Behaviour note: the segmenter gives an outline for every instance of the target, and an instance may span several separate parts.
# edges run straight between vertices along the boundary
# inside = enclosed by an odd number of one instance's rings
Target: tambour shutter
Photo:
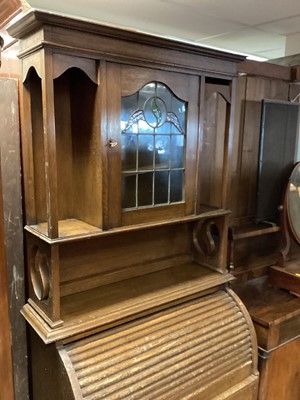
[[[253,357],[253,335],[249,326],[249,322],[235,297],[230,291],[221,291],[179,305],[152,315],[65,346],[61,351],[71,380],[75,386],[79,387],[80,398],[87,400],[106,399],[150,399],[180,400],[193,398],[209,400],[214,398],[230,389],[230,394],[242,388],[255,380],[255,361]]]

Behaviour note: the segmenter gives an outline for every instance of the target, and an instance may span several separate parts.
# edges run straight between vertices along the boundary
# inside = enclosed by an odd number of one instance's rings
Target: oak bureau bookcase
[[[152,36],[33,10],[9,27],[10,34],[19,39],[22,70],[22,148],[26,222],[25,230],[28,278],[28,302],[21,311],[30,325],[33,398],[38,399],[218,399],[255,399],[258,381],[256,340],[251,320],[241,301],[228,287],[232,277],[228,270],[227,238],[229,213],[226,209],[229,152],[232,130],[236,65],[243,57]]]

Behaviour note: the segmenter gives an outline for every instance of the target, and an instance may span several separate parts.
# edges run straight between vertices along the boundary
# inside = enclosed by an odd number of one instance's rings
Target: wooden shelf
[[[230,211],[222,209],[216,209],[208,207],[201,209],[199,214],[165,220],[151,222],[109,229],[110,230],[103,230],[87,223],[76,219],[68,219],[59,221],[58,225],[59,227],[59,238],[50,239],[47,234],[47,224],[46,222],[33,225],[29,225],[25,226],[25,230],[47,242],[52,244],[86,239],[99,236],[116,234],[126,232],[138,231],[142,229],[150,229],[154,227],[171,225],[180,223],[196,221],[207,218],[216,217],[229,214]]]
[[[276,225],[266,224],[257,224],[253,223],[253,224],[246,225],[241,227],[234,227],[232,228],[233,234],[233,239],[235,240],[239,240],[247,238],[260,236],[263,235],[275,233],[280,231],[280,227]]]
[[[234,279],[229,273],[223,274],[213,271],[194,263],[189,263],[118,282],[61,298],[61,317],[64,325],[52,330],[38,312],[33,300],[24,306],[22,313],[27,320],[33,327],[46,344],[48,343],[87,333],[98,332],[131,320],[135,319],[171,305],[197,297],[201,291],[201,297],[205,291],[210,292]]]
[[[97,234],[101,232],[101,229],[77,219],[65,219],[67,220],[62,220],[58,222],[59,235],[59,239],[68,238],[72,238],[77,236]],[[48,237],[48,224],[46,222],[35,225],[26,226],[25,229],[38,236]]]

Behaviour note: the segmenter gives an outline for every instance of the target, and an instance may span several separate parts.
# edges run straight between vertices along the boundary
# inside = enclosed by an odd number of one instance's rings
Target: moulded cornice
[[[217,50],[186,42],[175,40],[131,30],[122,29],[115,27],[81,19],[67,17],[63,15],[32,9],[8,27],[7,29],[10,35],[15,38],[20,39],[45,25],[62,27],[104,36],[133,42],[141,44],[146,44],[163,48],[167,48],[171,50],[175,50],[197,55],[234,62],[238,63],[245,60],[245,56]]]

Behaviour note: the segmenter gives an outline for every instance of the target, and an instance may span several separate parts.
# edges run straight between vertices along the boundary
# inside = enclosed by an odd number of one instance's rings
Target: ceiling
[[[82,18],[103,23],[185,41],[248,55],[253,59],[272,59],[300,53],[300,0],[142,0],[19,0],[25,8],[29,7]]]

